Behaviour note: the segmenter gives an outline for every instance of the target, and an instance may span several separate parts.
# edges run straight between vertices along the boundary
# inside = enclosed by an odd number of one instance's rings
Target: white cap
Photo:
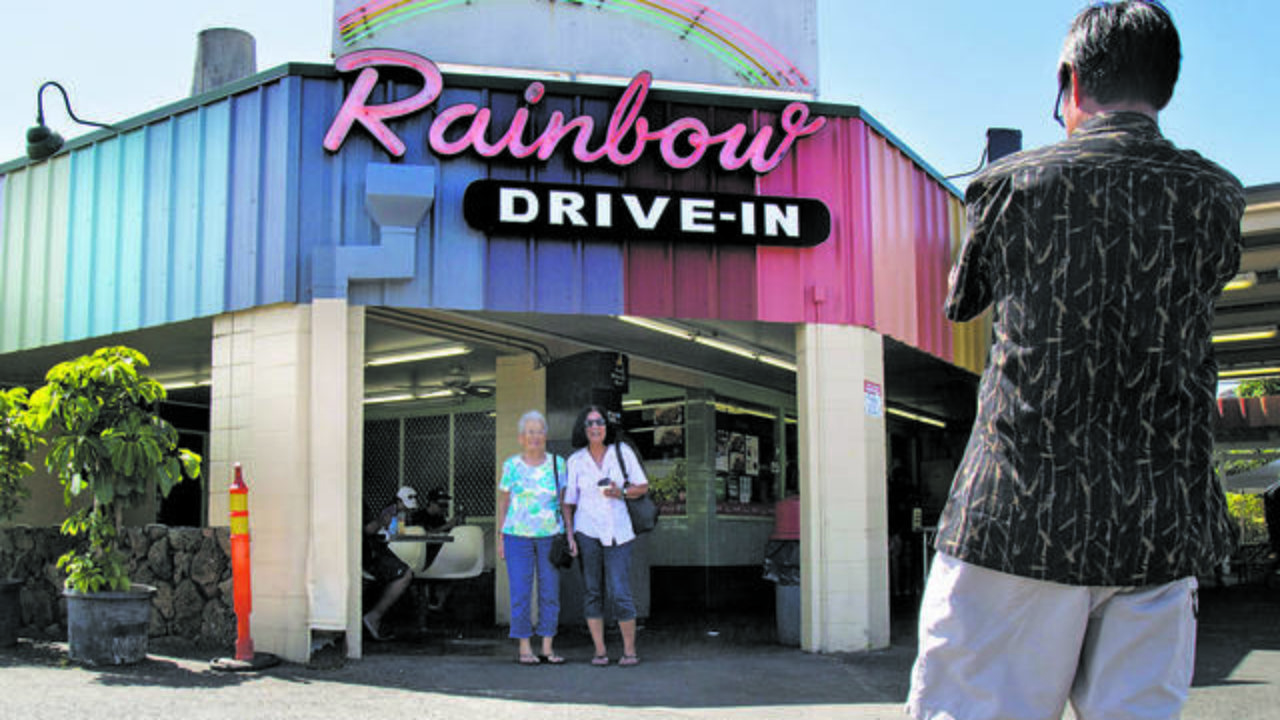
[[[396,496],[404,505],[407,509],[416,509],[418,505],[417,491],[413,488],[409,486],[402,486],[397,491]]]

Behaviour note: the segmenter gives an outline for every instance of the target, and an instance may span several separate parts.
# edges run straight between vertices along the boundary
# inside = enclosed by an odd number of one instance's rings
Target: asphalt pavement
[[[591,667],[591,645],[584,631],[564,629],[556,649],[570,660],[566,665],[526,667],[515,664],[514,644],[498,628],[448,627],[401,632],[395,641],[367,644],[365,658],[348,662],[338,648],[321,648],[309,665],[284,663],[263,671],[230,673],[214,669],[210,661],[230,652],[154,640],[147,660],[131,667],[86,668],[67,661],[65,643],[25,638],[14,648],[0,649],[0,718],[126,717],[201,720],[208,718],[395,718],[433,719],[654,718],[903,718],[901,706],[915,649],[910,607],[907,601],[897,603],[892,647],[863,653],[819,655],[773,644],[771,624],[758,618],[714,618],[641,628],[639,647],[642,662],[637,667]],[[1202,590],[1197,674],[1184,718],[1195,720],[1249,720],[1280,717],[1280,590],[1242,586]],[[616,661],[617,637],[610,640]]]

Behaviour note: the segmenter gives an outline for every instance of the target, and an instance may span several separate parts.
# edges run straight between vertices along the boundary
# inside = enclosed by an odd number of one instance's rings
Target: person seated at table
[[[395,500],[364,526],[363,554],[364,558],[364,572],[378,582],[384,584],[384,588],[375,606],[363,616],[363,624],[366,631],[374,640],[384,640],[391,636],[379,633],[381,621],[386,612],[396,603],[409,587],[414,577],[409,566],[393,553],[387,544],[389,540],[400,532],[402,527],[409,519],[410,513],[419,508],[417,492],[412,487],[402,486],[397,491]]]
[[[460,507],[455,506],[455,513],[451,519],[447,514],[448,502],[453,498],[442,489],[434,488],[427,492],[425,507],[413,515],[412,522],[421,526],[429,533],[449,533],[453,528],[463,524],[465,520]],[[432,611],[441,610],[452,586],[448,583],[428,583],[428,609]],[[430,566],[442,549],[442,544],[428,544],[424,569]]]

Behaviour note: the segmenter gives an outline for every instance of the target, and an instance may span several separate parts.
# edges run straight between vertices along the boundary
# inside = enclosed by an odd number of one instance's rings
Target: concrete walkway
[[[514,645],[495,630],[457,634],[441,631],[369,646],[364,660],[345,663],[336,652],[320,652],[311,666],[284,664],[259,673],[223,673],[210,669],[210,653],[156,642],[146,662],[126,668],[90,669],[68,663],[63,643],[22,640],[16,648],[0,650],[0,718],[122,717],[197,720],[208,718],[509,718],[513,720],[608,718],[900,718],[915,641],[901,615],[894,644],[890,649],[849,655],[815,655],[762,642],[760,623],[645,628],[641,636],[642,663],[635,668],[589,666],[591,647],[584,633],[566,630],[559,639],[558,650],[570,659],[565,666],[522,667],[514,663]],[[1247,720],[1278,717],[1280,705],[1280,591],[1239,587],[1202,591],[1200,647],[1195,685],[1184,717],[1194,720]]]

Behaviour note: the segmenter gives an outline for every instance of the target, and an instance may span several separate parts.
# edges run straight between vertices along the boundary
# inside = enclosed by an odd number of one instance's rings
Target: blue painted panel
[[[231,183],[236,187],[231,199],[230,225],[226,244],[229,267],[225,282],[228,305],[234,308],[246,308],[254,306],[258,300],[257,246],[260,235],[260,213],[262,208],[261,185],[251,181],[263,160],[263,138],[266,133],[262,108],[263,93],[251,92],[238,97],[234,107],[231,121],[235,143],[231,150],[230,165]]]
[[[173,206],[169,240],[171,256],[169,298],[170,314],[181,317],[196,317],[199,246],[201,228],[200,219],[203,191],[201,166],[203,112],[190,112],[173,118],[175,140],[172,167]]]
[[[262,141],[260,146],[261,162],[255,173],[234,174],[235,188],[252,182],[259,183],[260,206],[256,208],[259,221],[257,267],[254,273],[258,277],[256,305],[295,301],[298,297],[297,189],[299,179],[296,172],[299,137],[297,129],[301,121],[301,89],[303,80],[289,76],[276,85],[259,92],[263,95]],[[244,197],[238,192],[237,199]]]
[[[225,310],[225,285],[227,270],[227,253],[231,222],[230,179],[231,139],[231,102],[222,102],[206,106],[202,130],[200,163],[202,190],[201,202],[196,210],[199,216],[199,230],[195,255],[196,259],[195,290],[193,317],[214,315]]]
[[[17,168],[4,177],[4,212],[0,230],[0,259],[8,269],[21,268],[22,282],[6,282],[0,293],[5,308],[0,319],[0,351],[17,350],[213,315],[231,309],[231,292],[234,287],[239,308],[297,299],[297,193],[296,186],[301,77],[268,80],[263,85],[198,105],[180,106],[118,136],[107,136],[46,161]],[[20,190],[18,212],[13,198]]]
[[[291,154],[296,152],[296,160],[289,163],[288,169],[293,175],[290,184],[297,196],[290,199],[288,211],[296,214],[297,231],[296,270],[297,293],[300,301],[309,302],[313,299],[313,252],[316,247],[337,245],[342,235],[340,223],[342,214],[338,192],[346,175],[347,147],[359,154],[361,145],[349,142],[342,152],[331,156],[322,148],[322,140],[334,113],[341,104],[343,88],[337,81],[301,80],[299,117],[291,127],[297,129],[289,140]],[[371,152],[368,143],[364,143],[364,154]],[[366,304],[379,304],[376,299]]]
[[[146,210],[143,228],[143,240],[146,250],[143,267],[147,285],[141,323],[143,327],[163,324],[173,316],[171,266],[173,259],[172,224],[174,216],[175,192],[173,185],[173,161],[176,125],[170,120],[146,127]]]
[[[147,195],[145,165],[146,161],[146,139],[144,131],[135,131],[121,137],[122,152],[120,178],[120,212],[118,226],[120,265],[120,278],[117,288],[117,315],[114,324],[118,330],[133,329],[141,326],[146,290],[144,269],[147,249],[144,240]]]
[[[121,277],[121,268],[130,261],[123,257],[120,240],[121,190],[124,180],[120,175],[123,168],[121,144],[117,138],[94,146],[89,152],[90,156],[85,173],[91,178],[88,235],[82,240],[91,247],[93,262],[89,312],[89,330],[91,337],[112,333],[122,329],[116,321],[118,310],[117,301]]]
[[[69,220],[66,242],[67,256],[65,323],[66,341],[90,337],[91,324],[89,315],[92,304],[92,289],[94,282],[94,247],[91,241],[94,206],[93,199],[93,179],[91,172],[95,157],[92,147],[79,151],[73,151],[70,156],[69,204],[68,208]],[[29,238],[28,242],[34,242],[36,238]]]

